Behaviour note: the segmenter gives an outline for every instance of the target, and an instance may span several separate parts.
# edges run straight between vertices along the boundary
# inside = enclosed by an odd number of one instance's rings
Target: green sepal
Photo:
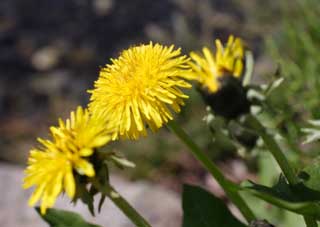
[[[99,181],[102,186],[102,187],[109,184],[109,172],[107,163],[105,162],[101,167],[97,175]],[[101,191],[101,196],[98,207],[98,211],[100,214],[101,210],[101,209],[106,197],[106,193],[102,192]]]
[[[78,176],[76,175],[75,179],[77,187],[76,188],[76,192],[75,197],[73,200],[74,204],[79,199],[85,204],[87,205],[88,209],[92,215],[93,216],[95,216],[94,207],[94,193],[88,191],[87,186],[88,182],[83,180],[83,178],[82,176]]]
[[[135,164],[124,157],[117,154],[114,154],[110,156],[111,161],[119,168],[121,169],[128,168],[134,168],[135,166]]]

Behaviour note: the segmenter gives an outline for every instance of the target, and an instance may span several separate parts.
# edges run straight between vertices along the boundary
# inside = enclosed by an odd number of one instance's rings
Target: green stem
[[[100,183],[96,182],[93,182],[96,188],[101,192],[105,193],[122,212],[138,227],[151,227],[151,226],[133,207],[110,185],[103,185],[103,187]]]
[[[264,142],[266,146],[276,160],[280,167],[283,173],[287,179],[289,183],[289,184],[294,185],[298,183],[298,180],[293,169],[290,165],[287,159],[279,146],[272,136],[268,133],[264,126],[262,125],[258,119],[251,115],[249,116],[248,117],[248,121],[250,125],[260,136]]]
[[[294,171],[280,147],[273,137],[273,136],[269,134],[265,128],[260,122],[258,119],[251,115],[249,116],[248,117],[248,121],[250,125],[260,136],[264,142],[266,146],[276,160],[280,167],[283,173],[288,181],[290,185],[294,185],[300,182],[296,176]],[[304,216],[304,219],[307,227],[316,227],[318,226],[316,220],[313,218],[308,216]]]
[[[255,216],[251,210],[239,194],[234,188],[237,187],[234,183],[226,179],[218,168],[207,156],[199,147],[198,145],[193,142],[193,141],[180,126],[173,121],[170,121],[167,125],[170,130],[189,148],[191,152],[195,157],[211,174],[225,191],[227,195],[230,199],[238,208],[249,224],[251,220],[255,220]]]

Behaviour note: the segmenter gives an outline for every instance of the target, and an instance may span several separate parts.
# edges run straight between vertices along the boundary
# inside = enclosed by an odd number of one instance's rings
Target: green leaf
[[[256,184],[252,182],[251,181],[252,185],[251,188],[262,192],[265,192],[271,195],[290,202],[319,202],[320,200],[320,192],[311,188],[307,186],[302,182],[292,186],[288,184],[284,177],[280,176],[278,183],[274,186],[270,188],[265,186]]]
[[[98,225],[92,224],[85,221],[79,214],[72,212],[63,210],[55,209],[47,209],[47,210],[45,215],[41,215],[40,212],[39,208],[36,208],[36,210],[42,218],[44,220],[51,226],[49,227],[101,227]]]
[[[220,227],[224,226],[231,227],[244,227],[246,226],[236,219],[230,212],[223,202],[210,193],[203,189],[199,187],[188,185],[184,185],[183,192],[183,213],[184,211],[183,220],[183,227]]]
[[[320,220],[320,207],[319,203],[320,197],[320,192],[319,192],[308,187],[302,183],[292,186],[287,183],[283,177],[280,177],[278,183],[272,187],[268,187],[251,182],[251,186],[243,188],[247,191],[251,193],[261,199],[281,208],[300,214],[305,215],[312,216]]]

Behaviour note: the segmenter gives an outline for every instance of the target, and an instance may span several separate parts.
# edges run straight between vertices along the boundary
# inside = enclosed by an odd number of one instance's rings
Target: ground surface
[[[181,210],[179,198],[176,194],[161,187],[152,185],[143,181],[135,182],[129,182],[118,176],[112,176],[112,181],[114,185],[119,191],[137,210],[141,212],[150,223],[155,227],[173,227],[180,226],[181,218]],[[47,226],[33,209],[27,206],[27,202],[31,192],[30,190],[25,191],[21,188],[21,184],[23,176],[23,169],[17,166],[0,163],[0,189],[1,193],[0,200],[0,226],[11,227],[38,227]],[[88,221],[99,224],[105,227],[131,227],[135,226],[109,201],[106,201],[100,214],[93,218],[83,204],[79,203],[74,207],[65,195],[63,198],[59,198],[56,205],[57,208],[65,209],[77,212],[83,215]]]

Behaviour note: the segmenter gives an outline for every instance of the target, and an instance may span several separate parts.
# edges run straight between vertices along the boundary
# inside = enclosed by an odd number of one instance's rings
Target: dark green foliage
[[[217,198],[213,195],[205,190],[199,187],[188,185],[184,185],[183,196],[183,209],[184,213],[183,220],[183,227],[218,227],[224,227],[222,226],[230,227],[243,227],[246,226],[236,219],[230,212],[224,203],[224,202]]]

